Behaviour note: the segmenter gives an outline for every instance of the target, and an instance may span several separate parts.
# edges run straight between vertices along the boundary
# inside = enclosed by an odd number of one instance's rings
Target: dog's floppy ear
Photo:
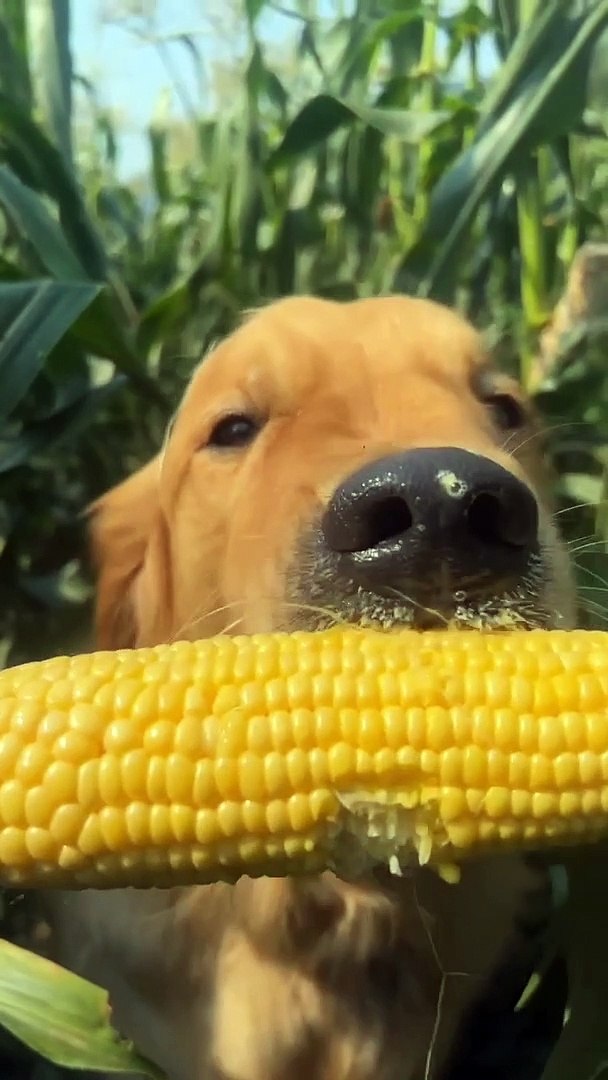
[[[169,573],[166,532],[159,501],[160,457],[156,458],[94,502],[89,508],[89,524],[93,556],[97,570],[97,586],[95,620],[96,647],[102,649],[128,648],[150,643],[163,630],[157,624],[161,614],[166,618],[170,607],[167,594]]]

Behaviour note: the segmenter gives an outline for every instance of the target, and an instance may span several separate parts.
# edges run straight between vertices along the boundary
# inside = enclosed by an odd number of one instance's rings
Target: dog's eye
[[[257,436],[262,424],[255,418],[245,414],[231,414],[224,417],[216,423],[211,432],[208,442],[208,446],[223,448],[239,448],[247,445]]]
[[[527,417],[525,407],[514,397],[507,393],[496,393],[486,398],[485,402],[491,411],[496,424],[503,430],[508,431],[518,429],[526,423]]]

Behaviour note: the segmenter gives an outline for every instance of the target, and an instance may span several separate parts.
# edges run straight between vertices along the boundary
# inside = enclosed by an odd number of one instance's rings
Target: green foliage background
[[[158,112],[150,126],[151,171],[138,183],[121,183],[116,166],[119,133],[74,65],[69,46],[70,0],[0,0],[0,663],[15,663],[88,644],[90,582],[82,513],[88,502],[155,451],[193,364],[218,335],[230,330],[242,309],[294,291],[344,298],[397,290],[427,294],[459,306],[486,330],[505,366],[518,373],[547,420],[549,450],[557,467],[560,515],[580,572],[581,621],[606,626],[608,407],[607,322],[599,316],[561,344],[560,356],[541,379],[535,361],[539,336],[564,288],[573,257],[583,241],[604,241],[608,222],[608,0],[504,0],[449,4],[440,0],[354,0],[340,4],[293,0],[284,10],[293,20],[295,46],[288,63],[259,31],[267,11],[282,5],[250,0],[234,5],[244,57],[238,77],[213,114],[199,115],[188,104],[179,130]],[[76,84],[88,94],[91,122],[85,143],[74,138],[73,95]],[[496,71],[487,79],[479,64],[483,41],[496,51]],[[197,64],[197,41],[183,35],[184,55]],[[11,1058],[14,1077],[28,1075],[29,1065]],[[127,4],[144,14],[153,4]],[[38,1061],[36,1078],[51,1068]]]

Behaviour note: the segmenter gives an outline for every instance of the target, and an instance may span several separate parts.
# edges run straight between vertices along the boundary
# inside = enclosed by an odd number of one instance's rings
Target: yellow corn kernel
[[[14,885],[111,886],[236,880],[241,874],[285,874],[333,869],[347,874],[381,860],[397,871],[410,861],[431,862],[452,880],[454,862],[477,850],[591,842],[608,833],[608,634],[585,631],[378,631],[349,628],[228,638],[53,659],[0,672],[0,881]]]

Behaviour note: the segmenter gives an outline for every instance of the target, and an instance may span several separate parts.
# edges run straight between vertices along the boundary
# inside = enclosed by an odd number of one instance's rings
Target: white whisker
[[[530,434],[515,446],[510,447],[509,442],[517,436],[518,432],[514,432],[502,443],[502,449],[514,455],[520,451],[524,447],[536,439],[543,438],[543,439],[557,431],[578,426],[588,426],[590,421],[562,421],[535,431]]]
[[[386,590],[397,597],[397,599],[423,612],[436,618],[447,626],[449,626],[449,619],[440,612],[417,601],[412,597],[393,587],[390,587]]]
[[[566,513],[577,510],[588,508],[590,509],[599,507],[604,505],[608,505],[608,499],[602,499],[596,502],[594,501],[585,501],[562,508],[554,513],[552,517],[556,518]]]
[[[598,554],[608,554],[608,542],[601,540],[596,540],[594,541],[590,541],[572,550],[571,554],[573,557],[580,554],[594,552]]]
[[[590,569],[579,564],[574,563],[578,570],[585,574],[590,578],[595,581],[599,582],[600,586],[604,587],[608,585],[608,581],[595,572]]]
[[[170,639],[170,644],[179,640],[181,636],[194,629],[205,622],[206,620],[210,620],[223,613],[234,609],[235,607],[244,605],[242,601],[235,601],[214,607],[213,609],[206,609],[202,607],[192,613],[177,629]]]

